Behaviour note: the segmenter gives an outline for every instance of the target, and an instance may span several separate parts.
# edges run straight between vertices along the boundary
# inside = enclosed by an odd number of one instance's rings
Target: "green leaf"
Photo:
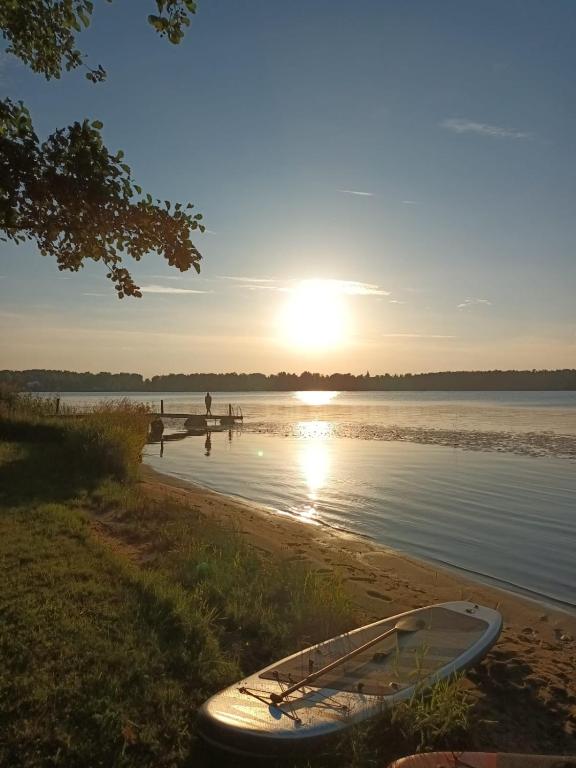
[[[184,36],[181,30],[173,29],[168,31],[168,39],[171,43],[176,45],[180,43]]]
[[[150,15],[148,17],[148,21],[159,33],[163,33],[167,28],[169,24],[167,20],[158,16]]]
[[[100,130],[103,128],[103,124],[100,120],[96,120],[91,123],[92,127],[98,130]]]

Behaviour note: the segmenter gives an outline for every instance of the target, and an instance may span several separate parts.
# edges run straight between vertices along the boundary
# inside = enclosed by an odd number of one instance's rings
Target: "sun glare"
[[[326,405],[332,401],[339,393],[335,391],[314,391],[310,390],[308,391],[298,391],[294,393],[294,397],[302,403],[306,405],[315,406],[321,406]]]
[[[290,345],[302,349],[318,350],[338,347],[345,343],[347,336],[349,323],[345,297],[334,280],[305,280],[289,292],[289,298],[280,315],[280,332],[284,341]]]
[[[299,441],[298,461],[306,488],[306,501],[302,506],[294,507],[291,511],[296,514],[304,521],[311,523],[317,523],[318,510],[317,505],[320,493],[327,482],[331,468],[331,461],[329,445],[327,439],[330,434],[330,423],[319,421],[299,422],[299,434],[304,438]]]

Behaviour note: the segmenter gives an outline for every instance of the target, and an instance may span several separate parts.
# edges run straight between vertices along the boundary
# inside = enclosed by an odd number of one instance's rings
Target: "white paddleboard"
[[[331,736],[380,713],[386,708],[411,697],[416,690],[424,689],[470,666],[482,658],[496,641],[502,629],[502,617],[497,611],[468,602],[460,601],[434,605],[397,615],[338,636],[285,658],[227,688],[210,698],[198,712],[198,725],[201,735],[212,744],[241,754],[262,756],[286,754],[286,750],[313,749]],[[317,673],[321,674],[308,682],[301,682]],[[352,653],[365,646],[359,653]]]

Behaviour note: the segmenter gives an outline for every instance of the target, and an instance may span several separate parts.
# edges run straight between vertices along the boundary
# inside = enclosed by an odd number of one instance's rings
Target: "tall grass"
[[[27,395],[20,395],[0,401],[0,440],[56,444],[65,458],[69,472],[79,474],[88,479],[99,480],[108,476],[118,480],[132,480],[136,475],[142,449],[145,442],[149,423],[148,406],[124,399],[104,402],[94,407],[85,416],[78,416],[63,408],[57,416],[54,412],[54,404],[49,399]]]
[[[205,517],[185,504],[173,499],[154,501],[136,489],[129,491],[117,483],[110,482],[100,487],[91,497],[98,514],[121,536],[140,548],[149,570],[162,574],[204,604],[211,613],[222,645],[237,658],[244,672],[252,671],[285,653],[291,652],[355,626],[354,608],[337,576],[316,573],[287,560],[261,556],[239,533]]]
[[[80,462],[89,467],[94,474],[99,477],[110,476],[120,480],[134,479],[140,462],[142,448],[146,441],[149,422],[148,409],[145,405],[132,403],[126,399],[104,404],[96,408],[69,432],[69,444],[72,450],[76,451]]]
[[[411,698],[397,705],[392,710],[384,710],[380,716],[354,728],[343,736],[334,752],[338,755],[347,754],[346,768],[370,768],[384,765],[406,754],[446,749],[458,749],[464,747],[469,729],[469,721],[472,705],[471,699],[463,684],[461,675],[437,682],[431,689],[416,689]],[[327,760],[327,766],[341,766],[339,757]]]

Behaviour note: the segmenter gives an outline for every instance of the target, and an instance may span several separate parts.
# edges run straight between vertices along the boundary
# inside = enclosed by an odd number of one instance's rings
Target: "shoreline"
[[[489,604],[497,603],[518,610],[550,614],[558,622],[564,622],[570,634],[574,633],[576,645],[576,613],[553,603],[497,584],[473,578],[474,574],[451,564],[424,559],[386,546],[367,535],[321,523],[307,523],[289,514],[239,496],[228,494],[160,472],[147,465],[141,465],[141,483],[156,496],[162,489],[192,503],[206,516],[232,525],[241,535],[253,537],[258,543],[256,547],[276,556],[297,554],[292,559],[317,564],[319,560],[331,565],[336,571],[352,567],[354,571],[366,571],[372,573],[382,568],[396,567],[400,576],[414,574],[432,576],[435,586],[442,592],[449,588],[485,594]],[[336,564],[329,555],[332,548],[337,549],[344,562]],[[374,603],[367,603],[359,596],[360,605],[368,611]],[[221,504],[220,515],[215,514],[214,505],[218,500]],[[477,574],[493,581],[490,575]],[[284,535],[277,538],[274,534],[279,532]],[[294,537],[290,542],[286,537]],[[388,602],[397,602],[392,598]]]
[[[334,573],[339,575],[356,611],[359,625],[429,604],[464,599],[498,609],[503,614],[504,630],[496,645],[480,665],[467,672],[465,685],[474,701],[477,716],[492,723],[482,738],[484,747],[507,751],[540,751],[548,744],[550,754],[559,749],[576,752],[576,616],[513,592],[470,579],[449,567],[441,567],[388,548],[371,540],[320,525],[310,525],[252,502],[217,492],[161,473],[146,465],[141,465],[140,486],[146,495],[159,502],[168,497],[179,501],[206,518],[217,521],[247,539],[262,557],[279,558],[318,573]]]
[[[539,592],[519,584],[501,579],[486,572],[466,568],[450,562],[404,551],[386,545],[367,533],[363,533],[319,520],[310,520],[275,507],[232,492],[220,491],[199,482],[189,481],[161,471],[147,464],[141,464],[149,472],[154,473],[166,483],[184,489],[192,489],[214,495],[229,501],[237,502],[239,506],[246,506],[257,511],[264,516],[289,520],[297,526],[317,529],[332,533],[337,538],[350,538],[370,544],[374,549],[411,561],[416,565],[427,566],[434,572],[441,570],[453,575],[457,581],[480,587],[484,586],[504,595],[516,597],[533,604],[541,609],[568,616],[576,621],[576,603]],[[576,626],[573,633],[576,637]]]

